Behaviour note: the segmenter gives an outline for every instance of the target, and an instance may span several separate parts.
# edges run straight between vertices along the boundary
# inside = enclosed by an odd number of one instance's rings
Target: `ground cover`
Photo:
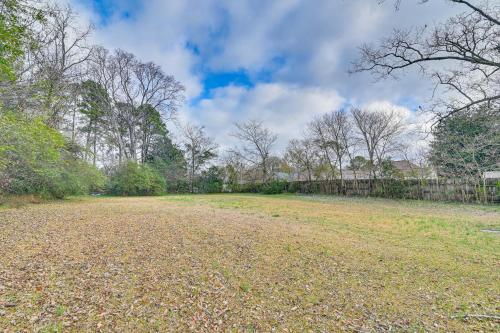
[[[498,320],[470,315],[498,316],[500,310],[500,235],[483,231],[500,229],[500,207],[379,199],[221,194],[118,198],[84,198],[0,210],[0,331],[166,331],[324,331],[495,331],[500,329]]]

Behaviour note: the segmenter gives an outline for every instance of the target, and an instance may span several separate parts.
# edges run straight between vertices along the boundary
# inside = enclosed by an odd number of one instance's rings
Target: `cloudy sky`
[[[152,61],[161,65],[166,73],[172,74],[186,86],[187,103],[179,113],[180,120],[204,125],[222,146],[232,145],[230,134],[235,123],[249,118],[262,120],[279,135],[278,149],[284,147],[288,139],[299,136],[305,130],[305,124],[316,115],[340,108],[347,108],[353,105],[364,106],[392,105],[406,115],[410,121],[420,121],[415,111],[430,99],[432,86],[416,72],[408,71],[397,80],[376,81],[368,74],[348,74],[349,64],[357,57],[357,47],[364,42],[376,42],[394,28],[437,23],[449,16],[455,8],[444,0],[436,0],[422,6],[418,1],[404,1],[399,11],[395,11],[391,1],[381,4],[375,0],[70,0],[83,20],[91,21],[96,28],[93,37],[95,42],[111,49],[120,48],[135,54],[144,61]]]

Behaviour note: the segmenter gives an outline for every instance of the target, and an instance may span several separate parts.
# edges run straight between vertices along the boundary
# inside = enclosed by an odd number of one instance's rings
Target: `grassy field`
[[[401,331],[499,331],[499,320],[469,316],[480,315],[500,316],[500,234],[483,232],[482,229],[500,229],[500,208],[424,202],[324,197],[227,195],[170,196],[146,198],[86,198],[0,210],[0,332],[125,331],[162,331],[315,332],[350,331],[354,332]]]

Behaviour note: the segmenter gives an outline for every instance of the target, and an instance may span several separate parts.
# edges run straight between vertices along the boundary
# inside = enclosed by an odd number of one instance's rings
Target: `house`
[[[396,160],[390,162],[391,164],[390,170],[386,171],[382,174],[378,170],[377,175],[378,178],[391,178],[414,179],[433,179],[437,178],[436,172],[430,168],[426,167],[421,167],[407,160]],[[360,180],[372,178],[371,172],[367,169],[363,169],[355,171],[346,168],[343,172],[343,178],[347,180],[356,179]]]
[[[437,178],[437,173],[432,169],[428,167],[422,167],[415,164],[407,160],[397,160],[395,161],[391,161],[392,168],[394,173],[393,177],[399,178],[410,179],[433,179]]]

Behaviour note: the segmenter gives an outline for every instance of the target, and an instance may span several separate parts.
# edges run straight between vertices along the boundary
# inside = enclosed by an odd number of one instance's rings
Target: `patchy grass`
[[[0,193],[0,210],[2,209],[13,208],[20,208],[30,204],[35,204],[42,203],[44,200],[37,196],[33,195],[1,195]]]
[[[92,198],[26,206],[20,209],[5,209],[0,212],[0,331],[12,332],[23,331],[57,332],[78,331],[240,331],[244,332],[279,331],[499,331],[499,321],[468,316],[472,314],[498,315],[500,304],[500,236],[480,229],[500,229],[500,208],[496,207],[375,199],[320,197],[241,195],[181,195],[150,198]]]

